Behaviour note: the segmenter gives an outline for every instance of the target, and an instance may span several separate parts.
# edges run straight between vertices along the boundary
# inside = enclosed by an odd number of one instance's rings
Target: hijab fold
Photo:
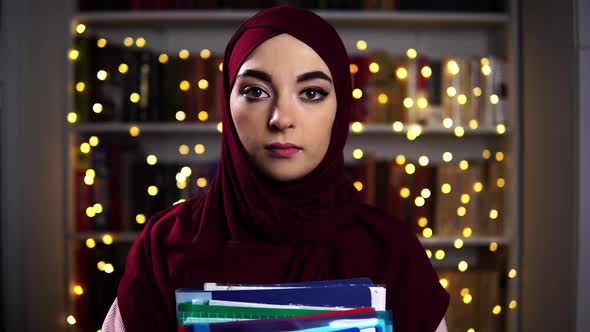
[[[173,206],[154,215],[134,243],[127,260],[125,273],[119,285],[117,300],[127,331],[175,331],[174,289],[184,287],[201,287],[203,282],[268,283],[359,277],[368,277],[388,287],[388,308],[394,310],[395,331],[434,331],[446,311],[449,296],[442,288],[425,252],[415,235],[398,220],[360,202],[358,192],[344,174],[343,151],[349,129],[352,90],[348,54],[339,36],[332,26],[311,11],[286,5],[262,10],[240,26],[228,43],[224,53],[222,86],[220,93],[222,112],[222,146],[218,171],[206,194]],[[289,34],[310,46],[326,63],[332,76],[337,99],[337,108],[328,149],[323,159],[310,173],[294,181],[281,182],[259,174],[249,160],[231,118],[229,98],[239,68],[255,48],[268,39],[283,33]]]

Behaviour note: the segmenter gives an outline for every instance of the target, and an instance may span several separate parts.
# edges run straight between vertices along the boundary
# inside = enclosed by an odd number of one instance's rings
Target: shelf
[[[196,123],[132,123],[98,123],[94,124],[82,124],[70,125],[70,129],[79,134],[128,134],[129,130],[132,126],[139,126],[141,134],[168,134],[183,133],[206,134],[214,134],[218,136],[217,125],[209,123],[200,124]],[[399,132],[395,132],[390,124],[369,124],[364,126],[362,132],[356,133],[351,131],[349,135],[368,135],[375,134],[380,135],[391,134],[405,136],[410,127],[406,125],[403,130]],[[434,135],[441,135],[454,136],[454,129],[449,129],[442,127],[423,127],[421,130],[421,136]],[[473,130],[469,128],[465,128],[465,136],[500,136],[493,127],[484,127]],[[504,135],[509,134],[508,130]]]
[[[508,245],[512,241],[506,236],[487,236],[464,238],[459,236],[455,237],[434,237],[428,238],[418,237],[425,248],[436,247],[453,247],[454,242],[457,238],[461,238],[464,242],[463,248],[480,247],[487,247],[491,242],[495,242],[500,246]],[[68,239],[72,241],[84,241],[89,238],[100,239],[105,235],[111,235],[113,239],[113,243],[132,243],[138,235],[138,232],[85,232],[81,233],[77,232],[69,234]]]
[[[316,10],[315,12],[333,24],[343,25],[341,24],[377,26],[414,25],[430,26],[434,25],[441,26],[501,26],[510,22],[508,14],[492,14],[441,12],[393,12],[371,11],[360,12],[339,10],[334,11]],[[122,12],[96,12],[80,13],[73,18],[74,23],[79,23],[99,25],[125,25],[159,27],[169,27],[173,25],[231,24],[241,23],[249,18],[257,12],[256,10],[201,10],[199,11],[139,11],[130,13]]]

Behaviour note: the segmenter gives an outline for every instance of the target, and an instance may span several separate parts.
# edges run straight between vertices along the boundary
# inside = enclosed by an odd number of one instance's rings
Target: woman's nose
[[[295,106],[292,100],[289,100],[286,96],[279,99],[274,106],[271,115],[269,123],[270,129],[279,130],[283,130],[295,127]]]

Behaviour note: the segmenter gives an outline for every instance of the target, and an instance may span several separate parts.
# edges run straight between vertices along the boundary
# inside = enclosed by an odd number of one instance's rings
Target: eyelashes
[[[320,102],[330,93],[319,87],[310,87],[302,90],[299,95],[305,101],[303,102],[316,103]],[[270,97],[270,94],[260,87],[256,86],[246,86],[239,90],[240,94],[247,98],[248,102],[256,102],[262,99]]]

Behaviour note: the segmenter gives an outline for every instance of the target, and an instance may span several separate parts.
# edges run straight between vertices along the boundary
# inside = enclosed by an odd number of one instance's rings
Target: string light
[[[129,37],[125,37],[123,42],[126,47],[130,47],[133,46],[134,40],[133,38],[128,36]]]
[[[204,49],[200,51],[200,57],[203,59],[207,59],[211,57],[211,51],[208,49]]]
[[[129,98],[132,103],[137,103],[135,104],[139,103],[141,98],[139,94],[135,92],[131,94]]]
[[[457,91],[455,87],[451,86],[446,89],[447,96],[448,95],[450,97],[455,97],[457,93]]]
[[[509,307],[509,308],[513,310],[514,309],[517,307],[517,301],[513,300],[511,302],[510,300]]]
[[[114,268],[112,264],[110,263],[106,263],[108,264],[105,264],[103,271],[108,274],[112,273],[113,271],[114,273]]]
[[[474,183],[473,188],[474,191],[479,193],[480,192],[483,190],[483,185],[480,181]]]
[[[496,151],[495,157],[498,162],[503,161],[504,159],[504,153],[499,151],[497,153]]]
[[[75,90],[78,92],[83,92],[85,89],[85,83],[83,82],[77,82],[75,86]]]
[[[109,234],[105,234],[104,236],[103,234],[102,240],[105,245],[111,245],[113,242],[113,237]]]
[[[358,65],[352,63],[352,64],[349,65],[349,70],[351,74],[356,74],[358,71]]]
[[[460,272],[465,272],[468,268],[468,263],[465,261],[460,261],[458,265],[458,268]]]
[[[99,70],[96,75],[99,80],[103,81],[107,79],[108,77],[108,72],[104,70]]]
[[[407,165],[406,163],[405,169],[406,173],[410,175],[414,174],[416,169],[416,168],[412,163],[408,163]]]
[[[68,315],[66,319],[67,323],[71,325],[75,325],[77,321],[76,320],[74,316],[72,315]]]
[[[452,161],[453,157],[452,153],[450,152],[444,152],[442,156],[443,161],[448,162]]]
[[[428,157],[423,155],[419,157],[419,161],[418,161],[420,165],[424,167],[428,165],[429,163],[429,159]]]
[[[203,154],[205,151],[205,146],[202,144],[196,144],[194,148],[195,153],[201,155],[199,154]]]
[[[457,96],[457,100],[460,105],[465,105],[467,102],[467,98],[465,94],[460,94]]]
[[[499,98],[496,94],[492,94],[490,97],[490,100],[491,104],[495,105],[499,103]]]
[[[380,93],[377,98],[379,104],[384,105],[388,103],[388,98],[387,94],[383,93]]]
[[[465,216],[467,212],[466,208],[462,206],[460,207],[458,207],[457,211],[457,215],[461,217]]]
[[[454,247],[457,249],[461,249],[463,247],[464,243],[462,239],[456,239],[454,242]]]
[[[488,159],[491,157],[491,151],[488,149],[484,149],[482,153],[482,157],[487,160]]]
[[[159,55],[158,59],[159,63],[164,64],[168,62],[169,58],[167,54],[163,53]]]
[[[136,39],[135,43],[137,47],[142,48],[145,46],[146,42],[145,38],[141,37],[140,37]]]
[[[491,209],[489,213],[489,215],[490,219],[494,220],[497,219],[499,214],[497,210],[495,209]]]
[[[404,127],[403,123],[401,121],[397,121],[393,123],[392,128],[395,132],[399,132],[403,131]]]
[[[421,207],[424,206],[425,202],[425,199],[422,197],[420,196],[415,198],[415,204],[417,207]]]
[[[450,60],[447,64],[447,69],[450,74],[454,76],[455,75],[459,74],[460,70],[460,69],[456,61],[454,60]]]
[[[219,122],[217,125],[217,130],[220,134],[221,133],[223,129],[222,126],[222,122]]]
[[[147,156],[146,161],[149,165],[156,165],[158,161],[158,157],[152,154]]]
[[[67,121],[72,124],[76,123],[77,121],[78,116],[77,113],[73,112],[69,112],[67,116]]]
[[[89,144],[93,147],[94,147],[98,146],[99,142],[99,138],[96,136],[91,136],[89,139]]]
[[[418,220],[418,225],[422,228],[426,227],[428,225],[428,221],[426,217],[420,217]]]
[[[374,73],[378,73],[380,68],[378,63],[374,62],[371,62],[369,66],[369,70],[370,72],[376,74]]]
[[[177,111],[175,115],[176,120],[180,122],[184,121],[186,118],[186,113],[183,111]]]
[[[362,191],[363,187],[363,185],[361,181],[355,181],[353,184],[354,186],[359,192]]]
[[[446,254],[445,254],[444,250],[437,250],[435,253],[435,258],[438,260],[443,260]]]
[[[188,91],[190,88],[190,83],[188,81],[184,80],[180,82],[179,87],[182,91]]]
[[[441,278],[439,281],[442,287],[446,289],[447,287],[448,289],[449,283],[448,279],[444,278]]]
[[[454,134],[458,137],[463,137],[465,132],[463,127],[461,126],[456,126],[454,130]]]
[[[88,154],[90,152],[91,148],[90,144],[86,142],[85,142],[80,145],[80,151],[85,154]]]
[[[470,198],[469,194],[464,193],[464,194],[461,195],[461,202],[464,204],[468,204],[470,202]]]
[[[358,122],[353,122],[351,125],[351,130],[355,133],[361,133],[363,130],[363,125],[362,123],[357,121]]]
[[[474,130],[476,130],[477,129],[479,125],[477,120],[473,119],[469,121],[469,127]]]
[[[406,97],[403,101],[403,103],[404,107],[408,109],[413,107],[414,103],[413,99],[409,97]]]
[[[361,159],[363,156],[363,152],[362,150],[357,148],[358,149],[354,149],[352,154],[353,156],[353,158],[357,159]]]
[[[517,276],[517,272],[516,269],[513,268],[509,270],[508,277],[512,279],[513,279]]]
[[[151,196],[156,196],[158,194],[158,190],[159,191],[157,186],[156,186],[153,185],[148,187],[148,194]]]
[[[362,51],[366,50],[368,46],[366,41],[364,40],[359,40],[356,42],[356,46],[358,50]]]
[[[201,188],[205,188],[207,186],[207,182],[208,183],[206,178],[201,177],[197,179],[197,186]],[[361,184],[362,186],[362,183]],[[361,188],[362,190],[362,187]]]
[[[103,212],[103,206],[99,203],[95,203],[93,207],[94,210],[96,214],[99,214]]]
[[[472,233],[472,229],[470,227],[466,227],[464,228],[462,233],[465,238],[467,238],[471,237]]]
[[[430,78],[432,74],[432,70],[429,66],[425,66],[421,68],[421,73],[424,78]]]
[[[497,242],[491,242],[489,246],[489,250],[492,252],[496,252],[498,250],[498,246]]]
[[[501,313],[502,309],[500,305],[496,305],[492,310],[492,313],[495,315],[499,315]]]
[[[496,182],[497,187],[499,188],[503,188],[505,185],[505,179],[503,178],[498,178]]]
[[[424,238],[428,238],[432,237],[433,233],[433,232],[431,228],[424,228],[423,232],[422,233]]]
[[[179,146],[178,150],[181,155],[186,155],[188,154],[190,149],[189,149],[188,145],[184,144],[183,144]]]
[[[431,191],[427,188],[423,188],[421,192],[421,196],[425,198],[426,199],[428,199],[431,195]]]
[[[199,80],[197,84],[199,88],[199,89],[204,90],[206,90],[208,88],[209,84],[207,80],[206,79],[202,79],[200,80]]]
[[[100,48],[104,48],[107,44],[107,40],[104,38],[99,38],[97,41],[97,46]]]
[[[408,57],[410,59],[415,59],[417,56],[418,55],[416,50],[412,48],[411,48],[406,51],[407,58]]]
[[[452,190],[452,186],[450,184],[446,183],[445,183],[441,185],[441,192],[444,194],[449,194]]]
[[[179,58],[183,60],[185,60],[189,58],[190,54],[188,50],[184,49],[183,49],[179,51]]]
[[[417,100],[417,105],[420,109],[424,109],[428,106],[428,102],[426,98],[422,97]]]
[[[496,129],[497,133],[501,135],[505,133],[506,132],[506,128],[504,124],[498,124],[496,127]]]
[[[140,224],[144,224],[146,221],[146,216],[143,214],[137,214],[136,217],[136,223],[142,225]]]
[[[129,130],[129,132],[130,136],[134,137],[138,137],[140,134],[140,128],[137,126],[131,126]]]
[[[83,34],[86,30],[86,26],[83,24],[78,24],[76,27],[76,32],[79,34]]]
[[[79,296],[84,294],[84,290],[82,286],[80,285],[74,285],[72,289],[73,293],[78,296]]]
[[[491,67],[489,65],[485,65],[481,67],[481,71],[484,76],[489,76],[491,73]]]
[[[400,196],[403,198],[407,198],[409,197],[411,193],[409,189],[410,188],[404,187],[400,189]]]
[[[93,112],[99,114],[103,111],[103,107],[101,103],[97,103],[93,104],[92,108]]]
[[[460,169],[464,171],[468,169],[469,167],[469,162],[465,160],[461,160],[459,164]]]
[[[200,111],[198,114],[198,119],[202,122],[204,122],[208,120],[209,116],[207,112],[205,111]]]
[[[85,242],[86,246],[91,249],[95,247],[96,245],[96,243],[94,239],[90,238],[88,238]]]
[[[445,118],[443,121],[443,127],[447,128],[448,129],[452,127],[454,123],[452,119],[450,118]]]
[[[355,88],[352,92],[352,94],[353,98],[358,99],[362,98],[362,96],[363,94],[361,89],[357,88]]]
[[[408,76],[408,71],[407,69],[403,67],[399,67],[398,69],[397,67],[395,74],[396,72],[396,77],[400,80],[405,80]]]
[[[127,73],[129,68],[127,64],[123,63],[122,63],[118,66],[118,70],[121,74],[125,74]]]

